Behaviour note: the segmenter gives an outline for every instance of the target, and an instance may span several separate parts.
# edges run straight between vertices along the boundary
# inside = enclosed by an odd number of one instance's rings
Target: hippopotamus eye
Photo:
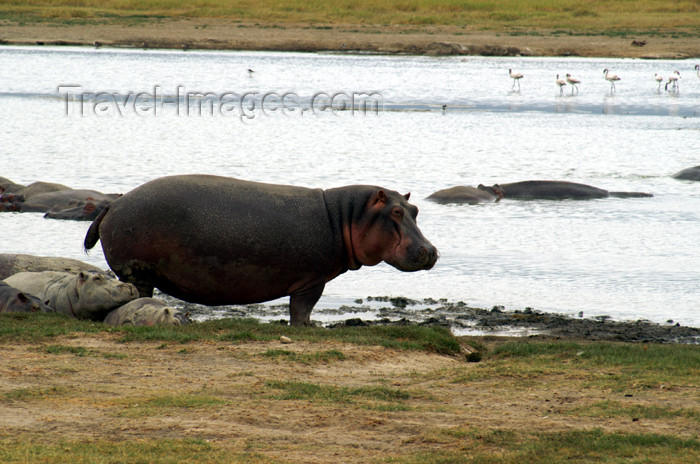
[[[399,220],[403,219],[404,213],[403,209],[399,207],[395,207],[392,211],[392,216],[398,220]]]

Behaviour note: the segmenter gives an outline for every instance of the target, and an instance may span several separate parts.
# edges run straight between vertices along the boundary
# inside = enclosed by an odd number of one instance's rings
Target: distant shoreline
[[[684,59],[700,57],[700,37],[671,37],[629,34],[624,36],[586,35],[570,35],[557,31],[535,30],[519,35],[495,31],[470,31],[453,26],[408,27],[403,26],[335,25],[274,24],[246,23],[221,19],[153,20],[137,25],[115,24],[68,24],[48,23],[0,24],[0,45],[49,45],[127,47],[152,49],[329,52],[424,55],[435,56],[473,55],[492,56],[567,56],[657,59]]]

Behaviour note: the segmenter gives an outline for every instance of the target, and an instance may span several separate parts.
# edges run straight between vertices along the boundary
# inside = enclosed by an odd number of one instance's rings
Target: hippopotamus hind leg
[[[305,291],[290,294],[290,321],[293,326],[311,325],[310,317],[311,311],[322,295],[326,283],[322,283]]]
[[[151,267],[137,261],[132,261],[126,265],[118,266],[114,266],[113,270],[119,279],[123,282],[133,284],[137,289],[139,294],[139,298],[152,297],[155,286],[154,272]]]

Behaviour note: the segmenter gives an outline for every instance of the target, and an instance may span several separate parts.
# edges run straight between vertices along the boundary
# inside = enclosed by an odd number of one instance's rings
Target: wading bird
[[[615,74],[609,74],[609,70],[606,68],[604,71],[605,79],[609,81],[611,84],[611,94],[615,92],[616,88],[615,87],[615,81],[619,81],[621,79]]]
[[[654,79],[657,81],[658,85],[657,92],[660,92],[660,86],[664,79],[662,76],[656,73]]]
[[[665,86],[665,90],[668,90],[669,84],[671,85],[671,90],[677,92],[678,92],[679,88],[678,83],[678,79],[680,78],[680,74],[678,70],[674,70],[674,72],[669,76],[668,81]]]
[[[567,73],[566,75],[566,79],[568,83],[572,85],[572,96],[574,93],[574,88],[576,91],[577,94],[579,90],[578,88],[578,84],[580,84],[580,80],[572,77],[571,75]]]
[[[509,69],[509,73],[510,77],[513,79],[513,84],[512,88],[513,90],[517,81],[518,87],[518,92],[520,89],[520,85],[519,80],[523,78],[523,74],[519,73],[514,73],[513,74],[512,69]]]
[[[560,90],[560,95],[564,94],[563,93],[563,88],[566,84],[566,81],[562,79],[560,79],[558,73],[556,76],[556,84],[559,86]]]

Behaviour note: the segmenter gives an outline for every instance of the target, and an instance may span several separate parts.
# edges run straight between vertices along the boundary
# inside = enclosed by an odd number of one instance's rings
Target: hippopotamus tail
[[[653,197],[653,194],[641,192],[609,192],[610,197],[625,198],[640,198]]]
[[[87,232],[84,241],[84,248],[86,253],[95,246],[97,242],[100,238],[99,227],[103,219],[109,210],[109,205],[107,205],[102,211],[95,219],[92,223]]]

